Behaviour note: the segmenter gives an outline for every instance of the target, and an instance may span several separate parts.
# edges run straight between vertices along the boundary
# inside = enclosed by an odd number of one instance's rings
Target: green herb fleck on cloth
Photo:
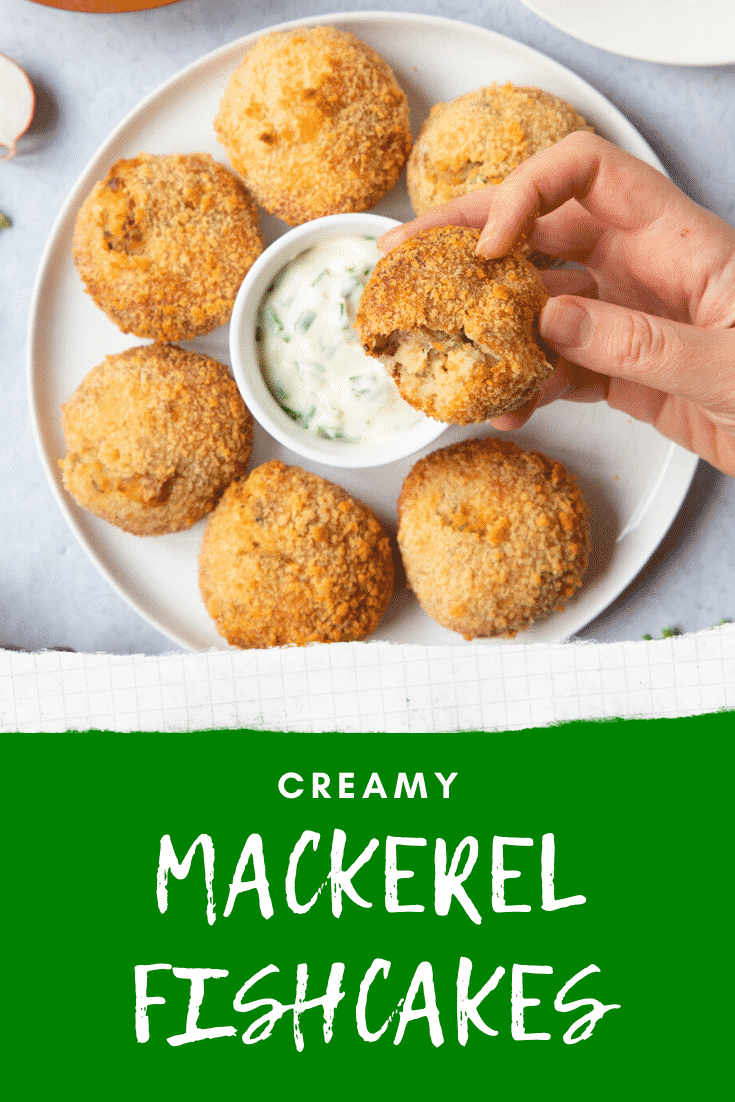
[[[682,635],[681,629],[674,627],[664,627],[661,632],[661,638],[664,639],[676,637]],[[713,630],[732,622],[726,619],[722,619],[712,625],[711,630]],[[653,641],[653,637],[649,634],[645,634],[641,637],[643,641]]]
[[[665,627],[661,629],[661,638],[664,639],[673,638],[682,634],[681,630],[677,627]],[[644,634],[641,638],[645,641],[653,641],[653,637],[649,634]]]
[[[10,220],[4,213],[0,212],[0,229],[9,228],[12,224]]]

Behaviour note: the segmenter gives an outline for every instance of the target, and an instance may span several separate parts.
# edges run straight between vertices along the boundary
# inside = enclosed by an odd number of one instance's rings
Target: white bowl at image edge
[[[387,464],[409,456],[435,441],[448,427],[426,416],[412,428],[383,443],[375,444],[347,444],[320,438],[294,422],[280,407],[268,388],[261,371],[255,335],[261,301],[276,276],[288,263],[305,251],[339,234],[381,235],[401,223],[393,219],[368,213],[334,215],[314,220],[288,231],[267,248],[255,262],[242,283],[234,305],[230,327],[230,352],[234,378],[249,410],[264,429],[284,446],[312,461],[343,468],[365,468]]]

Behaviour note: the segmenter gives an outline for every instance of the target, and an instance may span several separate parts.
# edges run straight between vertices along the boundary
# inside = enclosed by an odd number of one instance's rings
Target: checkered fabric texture
[[[34,654],[0,651],[0,730],[7,732],[60,732],[72,730],[159,731],[241,728],[287,731],[396,732],[443,732],[461,730],[514,730],[580,719],[683,716],[735,708],[735,625],[728,624],[705,632],[662,640],[607,644],[565,643],[547,645],[483,644],[432,647],[381,643],[316,645],[311,647],[148,657],[45,652]]]
[[[231,650],[154,658],[93,655],[46,651],[34,655],[0,650],[0,730],[6,732],[121,731],[197,731],[212,728],[245,727],[271,731],[383,731],[387,732],[510,731],[567,721],[636,716],[680,716],[735,709],[735,625],[729,624],[699,634],[655,641],[549,645],[477,644],[452,647],[399,646],[390,644],[339,644],[246,651]]]

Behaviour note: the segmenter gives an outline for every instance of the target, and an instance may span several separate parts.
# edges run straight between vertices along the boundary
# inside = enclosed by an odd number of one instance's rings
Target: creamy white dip
[[[380,364],[363,352],[353,325],[362,291],[381,254],[373,237],[342,235],[309,249],[285,265],[265,295],[259,310],[257,336],[261,371],[270,390],[281,407],[297,423],[320,437],[352,443],[375,444],[386,441],[421,422],[424,416],[402,400],[392,379]]]

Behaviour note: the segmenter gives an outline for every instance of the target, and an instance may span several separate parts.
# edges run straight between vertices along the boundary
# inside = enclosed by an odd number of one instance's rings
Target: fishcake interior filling
[[[501,358],[470,339],[463,330],[453,335],[423,327],[408,331],[395,330],[376,345],[375,349],[381,362],[396,382],[426,395],[441,396],[444,402],[463,392],[471,381],[490,375]]]

